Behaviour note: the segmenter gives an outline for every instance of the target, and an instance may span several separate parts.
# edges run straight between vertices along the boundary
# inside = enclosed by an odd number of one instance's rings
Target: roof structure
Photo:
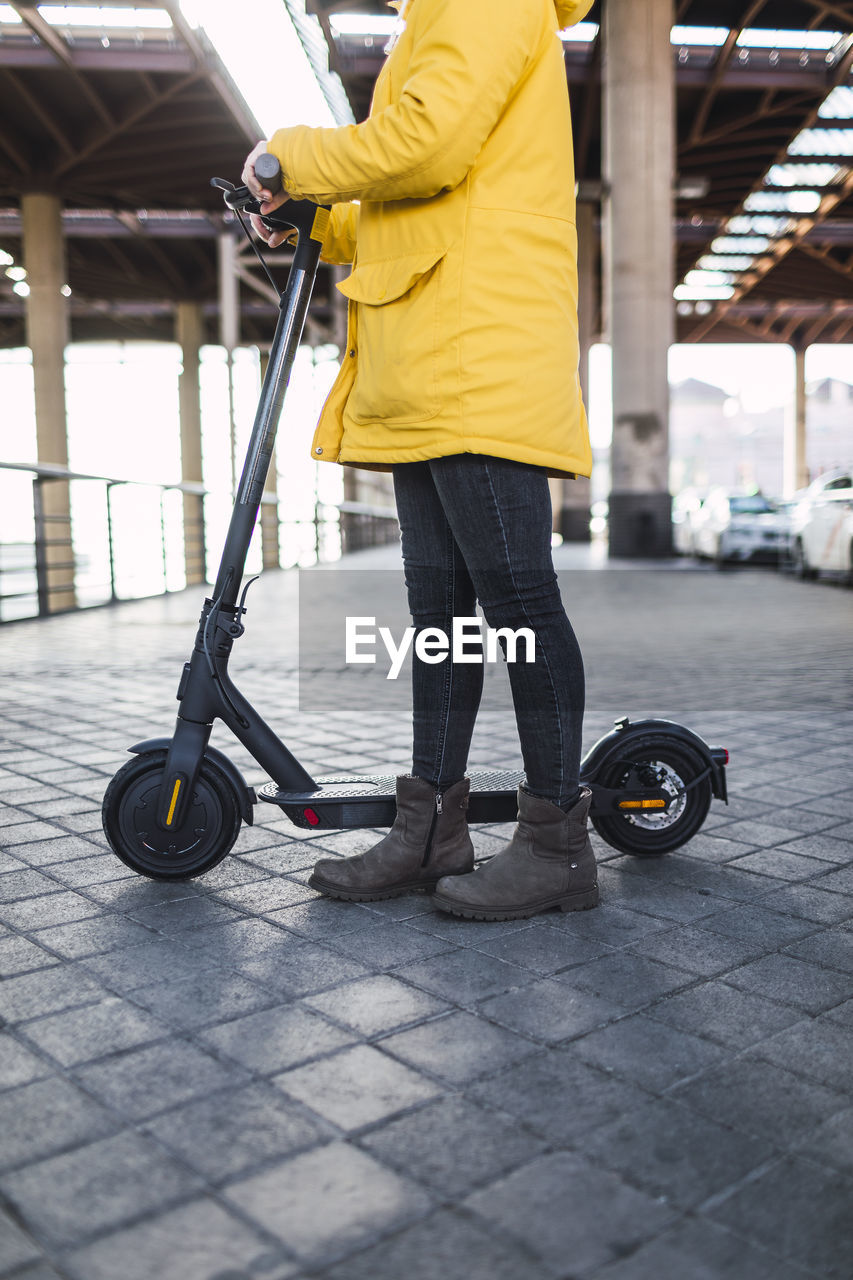
[[[678,341],[841,341],[853,334],[853,8],[852,0],[677,0],[672,39],[677,89],[677,191],[676,214]],[[341,75],[358,119],[366,113],[373,81],[382,62],[387,6],[380,0],[308,0],[329,41],[331,67]],[[601,4],[599,0],[584,22],[564,34],[565,61],[575,124],[575,158],[580,198],[601,198]],[[367,33],[355,12],[377,19]]]
[[[209,179],[216,174],[238,182],[245,155],[263,133],[205,35],[188,24],[175,0],[113,0],[108,9],[80,3],[39,5],[18,0],[0,6],[0,262],[20,277],[21,237],[20,196],[29,191],[51,191],[63,198],[72,338],[172,337],[174,303],[187,300],[205,303],[210,338],[215,341],[218,287],[216,239],[232,218]],[[275,303],[244,254],[240,271],[251,287],[244,298],[243,327],[247,340],[267,339]],[[6,277],[0,265],[0,346],[24,343],[23,321],[25,282]]]
[[[64,200],[73,337],[171,337],[175,301],[202,301],[215,337],[217,298],[216,238],[225,225],[221,198],[208,185],[212,173],[235,179],[247,149],[262,133],[209,43],[185,21],[176,0],[113,0],[111,24],[85,27],[79,19],[92,4],[0,3],[0,251],[16,262],[20,256],[20,194],[30,190],[55,190]],[[677,82],[678,181],[676,223],[678,341],[852,341],[853,321],[853,0],[678,0],[672,42]],[[323,33],[331,71],[339,75],[356,120],[366,115],[375,78],[384,57],[382,26],[392,20],[384,0],[307,0],[308,17],[300,13],[300,0],[284,0],[338,118],[347,110],[337,78],[324,72]],[[581,199],[601,197],[601,47],[598,2],[585,21],[565,35],[565,63],[575,122],[576,165]],[[271,295],[243,254],[243,333],[248,340],[268,338]],[[23,343],[23,300],[14,293],[15,282],[0,275],[0,345]],[[315,314],[329,313],[330,282],[325,272],[318,283]]]

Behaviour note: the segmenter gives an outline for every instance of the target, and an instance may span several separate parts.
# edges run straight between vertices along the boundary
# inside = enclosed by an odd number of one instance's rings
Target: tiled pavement
[[[587,654],[589,742],[620,713],[671,715],[730,748],[731,805],[715,804],[700,835],[661,861],[625,858],[598,841],[604,902],[598,911],[492,925],[451,920],[418,895],[365,907],[319,900],[305,884],[316,855],[365,848],[373,833],[303,833],[266,808],[223,864],[198,882],[169,886],[135,877],[107,851],[98,820],[102,791],[131,741],[170,730],[175,685],[198,615],[198,593],[6,629],[0,636],[3,747],[0,756],[0,1012],[6,1024],[0,1068],[0,1276],[26,1280],[297,1280],[786,1280],[853,1275],[853,686],[853,595],[833,584],[802,584],[774,574],[659,571],[566,572],[563,590]],[[292,655],[295,577],[276,574],[262,583],[237,663],[242,682],[310,768],[405,769],[410,730],[404,712],[376,697],[377,686],[329,669],[313,680],[311,711],[297,713]],[[471,765],[514,764],[517,748],[505,687],[496,686],[479,728]],[[474,833],[482,856],[497,849],[505,828]]]

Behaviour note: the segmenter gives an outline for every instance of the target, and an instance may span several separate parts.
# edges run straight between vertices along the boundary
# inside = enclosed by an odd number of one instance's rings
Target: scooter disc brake
[[[624,816],[627,821],[636,826],[651,831],[658,831],[674,825],[681,817],[687,804],[687,795],[684,781],[672,767],[664,762],[656,760],[643,761],[634,764],[633,769],[625,773],[619,785],[626,788],[632,774],[642,774],[648,770],[655,778],[654,785],[674,798],[666,811],[658,813],[647,811],[624,812]]]

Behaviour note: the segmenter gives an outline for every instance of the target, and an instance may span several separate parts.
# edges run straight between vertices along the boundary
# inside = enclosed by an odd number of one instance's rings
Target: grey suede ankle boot
[[[404,776],[396,780],[397,816],[387,836],[366,852],[344,859],[323,859],[316,864],[308,885],[328,896],[351,901],[371,901],[393,897],[418,889],[432,890],[440,877],[451,877],[471,872],[474,864],[473,848],[468,831],[467,814],[470,782],[467,777],[441,793],[420,777]]]
[[[518,794],[518,824],[509,845],[470,875],[440,880],[432,899],[437,907],[454,915],[481,920],[494,921],[528,917],[551,908],[567,911],[588,909],[598,905],[597,868],[587,829],[587,819],[592,797],[589,788],[582,788],[578,799],[568,813],[546,799],[532,795],[520,788]]]

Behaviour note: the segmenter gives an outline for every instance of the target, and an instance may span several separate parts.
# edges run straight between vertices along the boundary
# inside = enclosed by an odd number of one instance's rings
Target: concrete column
[[[673,55],[670,40],[673,12],[672,0],[605,0],[603,42],[604,218],[606,318],[613,358],[612,492],[610,498],[610,555],[648,557],[668,555],[671,547],[671,502],[668,490],[668,349],[674,338],[674,268],[673,201],[675,104]]]
[[[62,207],[59,197],[40,193],[22,195],[23,262],[30,291],[26,301],[26,340],[32,351],[38,462],[68,468],[67,423],[64,372],[64,351],[70,339],[68,304],[60,289],[67,283],[61,215]],[[45,544],[38,551],[40,602],[42,610],[56,613],[76,606],[69,489],[68,481],[42,480],[36,482],[37,519]]]
[[[204,324],[202,306],[193,302],[177,303],[175,321],[175,337],[182,350],[182,370],[179,380],[179,394],[182,482],[203,484],[200,385],[200,349],[204,340]],[[206,577],[204,522],[204,502],[201,496],[194,494],[183,494],[185,567],[187,585],[196,585],[204,582]]]
[[[266,501],[262,503],[259,517],[262,548],[262,568],[266,570],[279,569],[281,565],[277,495],[277,465],[276,450],[274,446],[271,456],[264,494],[265,499],[273,498],[274,502]],[[261,382],[265,376],[269,361],[269,351],[260,351],[260,368]]]
[[[239,343],[239,283],[236,239],[229,231],[218,236],[219,298],[219,342],[225,347],[228,373],[228,400],[231,452],[232,491],[236,492],[240,471],[237,449],[234,406],[233,363],[233,350]]]
[[[807,486],[809,482],[809,475],[806,458],[807,428],[807,401],[805,372],[806,348],[795,348],[795,394],[793,419],[786,423],[784,456],[783,461],[783,488],[786,495],[790,495],[796,491]]]
[[[595,295],[597,254],[595,218],[596,207],[589,201],[580,201],[577,206],[579,300],[578,309],[580,352],[579,374],[584,401],[588,407],[589,383],[589,355],[594,336],[597,308]],[[589,478],[579,477],[574,480],[558,481],[561,488],[561,501],[557,530],[566,542],[588,542],[590,538],[589,522],[590,518],[591,486]]]

